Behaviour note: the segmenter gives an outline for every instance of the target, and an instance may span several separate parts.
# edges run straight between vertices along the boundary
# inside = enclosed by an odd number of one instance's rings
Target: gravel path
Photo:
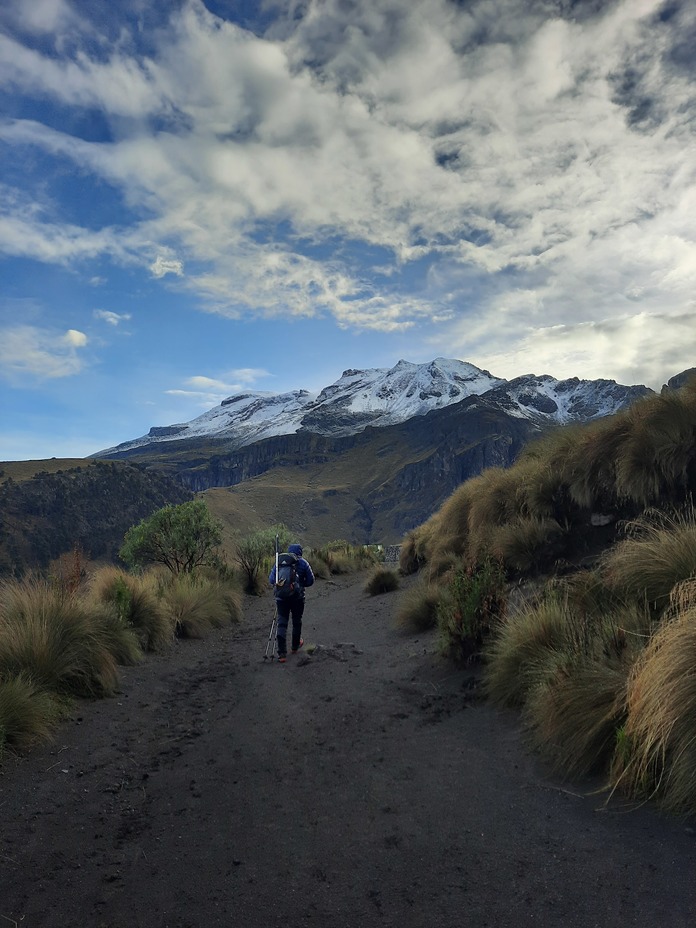
[[[391,615],[402,592],[371,598],[362,593],[363,576],[321,582],[309,591],[304,636],[318,650],[290,657],[286,666],[262,661],[272,608],[270,596],[247,600],[243,626],[214,633],[203,642],[180,642],[171,652],[124,671],[118,697],[79,706],[75,719],[61,727],[53,744],[6,763],[0,775],[0,925],[28,928],[197,928],[201,926],[363,928],[431,928],[556,926],[566,928],[691,928],[696,922],[696,838],[693,829],[644,807],[630,810],[576,785],[554,781],[523,745],[517,717],[475,702],[468,676],[437,659],[433,634],[407,638],[391,629]]]

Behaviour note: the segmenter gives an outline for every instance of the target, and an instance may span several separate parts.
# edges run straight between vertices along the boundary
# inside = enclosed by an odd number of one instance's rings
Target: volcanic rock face
[[[613,413],[652,391],[643,386],[623,386],[608,380],[587,381],[576,378],[560,381],[548,375],[528,375],[507,381],[466,362],[453,359],[437,359],[429,363],[420,365],[401,360],[391,369],[346,370],[338,380],[314,395],[303,389],[280,394],[248,392],[227,398],[221,404],[187,423],[152,428],[147,435],[98,453],[97,457],[120,457],[154,450],[153,445],[166,442],[170,451],[174,443],[195,440],[222,442],[228,451],[243,448],[270,437],[306,433],[336,438],[360,433],[367,427],[389,427],[478,397],[514,417],[528,420],[538,426],[586,421]]]

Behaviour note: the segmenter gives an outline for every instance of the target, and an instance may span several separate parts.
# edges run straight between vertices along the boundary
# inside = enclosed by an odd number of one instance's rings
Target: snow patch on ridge
[[[469,363],[454,359],[438,358],[424,365],[401,360],[391,369],[346,369],[339,379],[315,395],[305,390],[296,390],[278,395],[267,392],[247,392],[229,397],[219,405],[187,423],[152,428],[147,435],[100,452],[96,456],[123,453],[155,443],[204,438],[225,439],[230,449],[243,447],[269,437],[305,431],[334,436],[354,434],[369,426],[381,427],[396,424],[460,402],[468,397],[477,396],[504,409],[509,415],[547,424],[585,421],[614,413],[641,395],[653,392],[645,387],[625,387],[608,380],[582,381],[576,378],[559,381],[548,375],[527,375],[507,381]]]

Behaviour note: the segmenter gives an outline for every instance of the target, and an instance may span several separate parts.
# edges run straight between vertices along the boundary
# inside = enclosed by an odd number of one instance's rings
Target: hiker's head
[[[299,557],[301,557],[303,553],[302,545],[296,543],[289,545],[288,550],[289,553],[294,554]]]

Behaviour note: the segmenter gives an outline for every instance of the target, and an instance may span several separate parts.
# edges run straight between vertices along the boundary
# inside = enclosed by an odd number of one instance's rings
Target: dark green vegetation
[[[155,563],[163,565],[174,574],[187,574],[205,565],[212,566],[215,562],[216,550],[221,542],[221,524],[212,518],[204,502],[198,498],[175,506],[170,505],[160,509],[127,531],[118,556],[131,567]]]
[[[279,525],[252,533],[237,541],[234,557],[244,579],[244,587],[247,593],[260,593],[267,583],[267,576],[270,572],[270,565],[274,557],[276,540],[278,540],[279,551],[286,551],[288,545],[292,540],[288,530],[284,525]]]
[[[29,568],[46,568],[56,559],[77,546],[92,560],[114,561],[127,528],[168,503],[178,504],[191,499],[192,493],[170,478],[127,462],[81,461],[77,467],[74,461],[54,461],[2,463],[3,476],[0,485],[0,575],[20,575]]]
[[[400,625],[416,629],[437,623],[444,653],[461,662],[482,661],[485,691],[496,704],[519,707],[531,741],[558,772],[571,776],[603,774],[608,788],[638,799],[655,797],[673,811],[696,815],[696,527],[696,381],[681,389],[643,400],[626,411],[588,426],[563,429],[527,446],[510,469],[489,469],[461,485],[429,520],[408,535],[402,548],[401,572],[421,572],[409,614],[397,616]]]

